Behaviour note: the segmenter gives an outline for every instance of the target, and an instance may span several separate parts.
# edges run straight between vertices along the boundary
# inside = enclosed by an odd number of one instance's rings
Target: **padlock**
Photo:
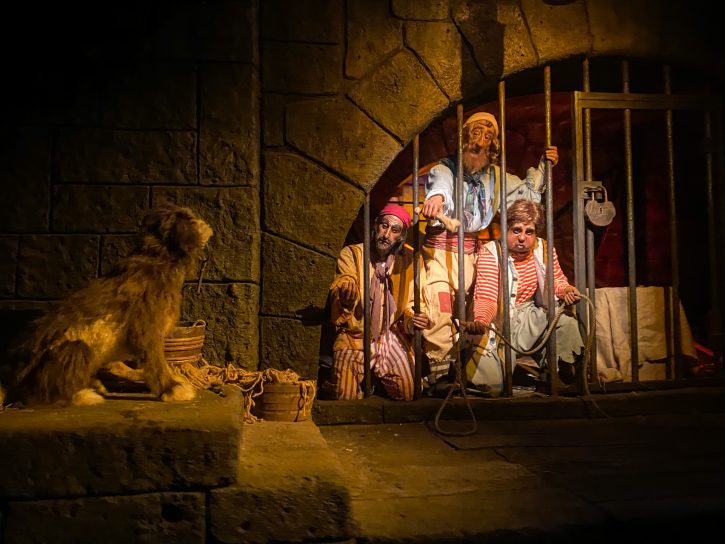
[[[614,209],[614,204],[607,199],[607,190],[603,185],[601,189],[604,193],[604,199],[600,202],[594,198],[594,193],[584,207],[584,215],[586,215],[592,225],[599,227],[605,227],[611,223],[618,211]]]
[[[593,225],[602,227],[610,224],[616,215],[616,210],[612,202],[605,200],[601,202],[591,199],[585,204],[585,214],[588,219]]]

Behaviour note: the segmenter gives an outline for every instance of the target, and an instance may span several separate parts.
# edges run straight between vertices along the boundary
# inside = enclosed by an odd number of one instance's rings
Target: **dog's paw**
[[[79,391],[74,394],[72,400],[72,404],[76,406],[87,406],[99,404],[105,401],[104,397],[98,394],[97,392],[90,388],[86,388]]]
[[[196,393],[195,388],[191,384],[185,383],[187,384],[177,384],[172,389],[161,396],[161,400],[165,402],[186,401],[194,400]]]

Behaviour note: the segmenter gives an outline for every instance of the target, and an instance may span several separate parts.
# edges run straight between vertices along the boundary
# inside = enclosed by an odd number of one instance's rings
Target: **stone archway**
[[[393,0],[390,12],[371,3],[351,1],[343,17],[345,32],[345,58],[331,57],[345,76],[336,80],[332,72],[317,73],[315,82],[307,78],[299,83],[308,88],[318,84],[324,96],[297,98],[278,106],[277,142],[286,149],[265,152],[262,270],[263,280],[260,324],[262,365],[296,369],[300,374],[312,377],[316,368],[321,318],[336,256],[364,198],[389,165],[413,137],[460,101],[469,101],[504,78],[527,69],[570,57],[613,55],[662,59],[707,67],[721,79],[722,65],[705,41],[708,34],[702,31],[708,20],[681,1],[661,13],[659,3],[645,0],[638,2],[594,0],[579,0],[564,6],[549,6],[537,0],[480,3],[463,1],[416,3]],[[274,208],[293,190],[294,182],[311,189],[290,207],[298,222],[313,224],[324,217],[325,229],[299,230],[283,221]]]

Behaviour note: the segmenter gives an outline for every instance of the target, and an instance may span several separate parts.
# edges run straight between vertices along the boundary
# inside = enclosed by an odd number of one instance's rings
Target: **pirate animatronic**
[[[189,209],[167,204],[150,211],[144,218],[137,248],[131,255],[122,260],[108,276],[92,280],[86,287],[59,301],[34,323],[33,331],[20,347],[26,362],[8,385],[9,401],[19,400],[27,404],[48,404],[57,403],[83,405],[95,404],[103,401],[103,388],[95,374],[109,362],[135,360],[142,369],[144,378],[151,391],[165,401],[185,401],[194,399],[195,391],[192,385],[173,373],[164,356],[163,339],[180,317],[182,295],[181,290],[185,277],[195,269],[197,255],[212,234],[212,229]]]
[[[429,220],[422,249],[427,279],[428,311],[435,325],[423,332],[426,353],[430,366],[428,380],[431,385],[447,373],[450,365],[455,356],[452,352],[455,330],[452,320],[455,293],[458,286],[457,234],[449,232],[435,218],[440,214],[455,217],[454,184],[457,170],[456,157],[448,157],[432,168],[427,176],[426,197],[421,213]],[[469,299],[473,281],[479,231],[487,228],[498,211],[501,171],[497,165],[500,148],[498,123],[491,113],[479,112],[470,116],[463,125],[463,145],[462,149],[464,210],[461,215],[464,231],[464,250],[465,283],[464,296]],[[545,151],[537,168],[529,168],[523,180],[512,174],[506,173],[507,205],[518,199],[524,198],[537,202],[541,202],[541,193],[545,189],[543,177],[546,159],[554,165],[558,162],[558,149],[551,145]]]
[[[497,241],[490,241],[480,248],[476,268],[473,308],[474,321],[462,323],[462,328],[468,333],[478,337],[477,346],[468,365],[467,371],[470,382],[477,386],[487,386],[496,397],[503,390],[503,365],[498,342],[494,332],[485,328],[495,321],[494,328],[500,332],[502,328],[503,304],[510,305],[510,341],[514,349],[521,352],[530,350],[544,334],[548,325],[548,314],[544,305],[547,299],[545,276],[547,269],[545,241],[537,236],[543,222],[544,212],[540,205],[528,200],[516,200],[507,210],[508,229],[506,235],[509,258],[506,266],[510,296],[508,301],[503,301],[500,277],[500,254]],[[562,313],[556,324],[556,349],[558,370],[566,369],[569,376],[574,376],[573,365],[584,347],[576,318]],[[580,300],[581,296],[577,288],[569,283],[560,266],[554,249],[552,268],[555,297],[568,306]],[[534,355],[539,366],[543,367],[544,350]]]
[[[364,332],[364,266],[370,267],[371,325],[371,370],[379,379],[389,397],[396,400],[412,400],[414,388],[413,355],[409,338],[415,329],[425,329],[431,322],[425,313],[414,313],[413,253],[404,246],[407,231],[411,223],[410,215],[401,205],[391,203],[386,205],[376,217],[371,250],[371,262],[365,264],[363,244],[350,245],[343,248],[338,259],[336,275],[330,289],[331,315],[337,334],[333,349],[333,364],[330,378],[323,386],[324,392],[336,399],[348,399],[363,398],[360,385],[364,378],[364,354],[363,350]]]

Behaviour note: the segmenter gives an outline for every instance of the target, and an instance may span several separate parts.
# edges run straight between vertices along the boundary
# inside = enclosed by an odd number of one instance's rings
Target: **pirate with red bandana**
[[[371,370],[382,385],[388,397],[397,400],[412,400],[414,389],[413,356],[410,337],[415,329],[423,330],[432,323],[426,313],[414,313],[413,253],[403,244],[412,219],[404,207],[390,202],[380,211],[375,220],[370,262],[364,263],[363,243],[343,247],[338,259],[336,274],[330,290],[331,318],[337,332],[333,348],[333,361],[330,376],[322,387],[327,396],[337,400],[362,398],[361,384],[364,379],[364,305],[364,266],[369,266],[371,311],[370,335],[371,341]]]

